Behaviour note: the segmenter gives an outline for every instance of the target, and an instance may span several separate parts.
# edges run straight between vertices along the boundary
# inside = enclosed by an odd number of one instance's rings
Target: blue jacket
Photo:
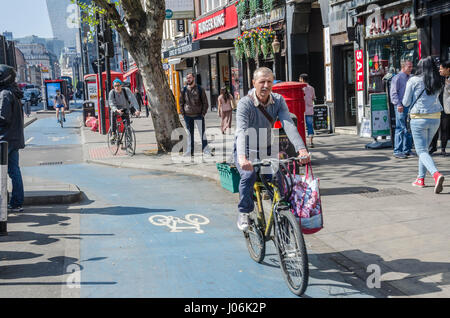
[[[442,110],[442,106],[439,100],[439,92],[432,95],[428,95],[426,91],[424,91],[425,87],[422,76],[415,76],[410,78],[406,86],[405,94],[403,98],[403,106],[408,107],[412,105],[415,102],[414,106],[409,110],[409,113],[418,114],[427,114],[441,112]]]

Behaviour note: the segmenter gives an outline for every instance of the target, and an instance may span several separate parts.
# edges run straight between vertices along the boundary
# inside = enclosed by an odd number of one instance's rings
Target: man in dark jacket
[[[199,86],[195,83],[194,75],[191,73],[186,76],[187,87],[186,85],[182,90],[180,96],[180,111],[183,116],[189,133],[188,148],[185,155],[194,155],[194,122],[197,126],[202,140],[202,149],[203,153],[210,156],[211,154],[208,148],[208,144],[205,135],[205,116],[209,108],[207,97],[204,89]]]
[[[16,74],[14,69],[6,65],[0,65],[0,141],[8,141],[8,174],[12,181],[12,193],[8,208],[15,212],[19,212],[23,211],[24,191],[22,177],[19,165],[19,149],[25,148],[24,133],[24,127],[23,112],[21,102],[23,95],[15,82]]]

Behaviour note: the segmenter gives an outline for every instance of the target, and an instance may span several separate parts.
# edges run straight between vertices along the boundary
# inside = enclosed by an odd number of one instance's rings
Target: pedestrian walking
[[[440,64],[439,74],[443,77],[444,81],[444,88],[442,96],[442,100],[443,110],[441,114],[441,118],[440,127],[438,131],[434,137],[432,142],[430,146],[429,153],[431,154],[437,151],[437,143],[438,137],[440,134],[441,146],[441,156],[447,156],[446,148],[448,141],[450,138],[450,61],[442,61]]]
[[[232,118],[233,107],[232,109],[233,96],[228,92],[228,91],[226,87],[222,87],[218,99],[218,114],[221,119],[221,128],[222,134],[224,134],[228,131],[231,135]]]
[[[409,107],[405,107],[402,102],[404,95],[406,86],[411,74],[413,66],[412,62],[404,59],[401,63],[401,72],[393,77],[391,84],[390,95],[391,101],[395,107],[396,126],[395,130],[394,151],[394,157],[401,159],[404,159],[414,154],[411,152],[413,139],[408,129],[407,119],[409,111]]]
[[[12,182],[12,193],[8,208],[14,212],[23,212],[24,193],[23,182],[21,172],[19,165],[19,150],[25,148],[24,133],[24,117],[21,102],[23,94],[15,82],[16,74],[14,68],[6,65],[0,65],[0,141],[4,141],[8,142],[8,174]]]
[[[303,89],[304,93],[305,107],[305,120],[307,128],[308,136],[310,140],[310,148],[314,148],[313,140],[314,134],[314,101],[316,97],[315,94],[315,90],[308,82],[308,74],[301,74],[299,78],[300,83],[308,84]]]
[[[27,101],[24,102],[23,106],[23,110],[27,117],[27,118],[30,117],[31,113],[31,102],[27,100]]]
[[[197,125],[202,143],[202,153],[211,157],[211,153],[209,149],[205,134],[205,117],[209,106],[207,97],[204,88],[196,84],[193,73],[189,73],[186,77],[186,84],[183,88],[180,95],[180,111],[184,118],[189,136],[187,149],[184,155],[187,156],[194,156],[194,125]]]
[[[135,88],[135,92],[134,94],[138,104],[139,112],[143,111],[142,110],[143,101],[142,96],[138,88]]]
[[[442,88],[442,84],[437,65],[432,57],[428,57],[419,61],[417,74],[408,81],[402,102],[405,107],[410,107],[410,124],[416,151],[419,159],[418,168],[418,177],[412,186],[425,187],[424,181],[427,170],[433,176],[435,183],[434,193],[441,193],[443,188],[444,177],[437,169],[433,160],[428,151],[432,139],[439,127],[442,107],[439,101],[439,95]]]
[[[146,116],[148,119],[150,111],[149,110],[150,105],[149,101],[148,96],[145,92],[144,95],[144,104],[146,112]]]
[[[273,157],[278,158],[278,154],[271,153],[271,132],[274,118],[279,118],[288,137],[294,146],[296,151],[300,157],[305,157],[301,160],[304,164],[310,161],[310,156],[301,137],[298,132],[297,128],[293,122],[285,100],[281,95],[272,93],[272,89],[274,80],[274,76],[271,70],[265,67],[260,67],[253,73],[253,84],[254,88],[248,92],[248,95],[240,99],[236,116],[236,127],[234,151],[234,160],[240,175],[239,191],[240,197],[238,205],[239,214],[237,224],[238,229],[245,232],[249,226],[249,214],[254,210],[253,191],[254,184],[256,181],[256,173],[253,168],[252,161],[256,159],[263,159],[262,156],[267,155]]]

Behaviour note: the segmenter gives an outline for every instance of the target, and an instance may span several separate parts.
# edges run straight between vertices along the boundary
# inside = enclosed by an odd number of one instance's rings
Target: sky
[[[41,37],[49,38],[53,37],[50,21],[48,15],[46,1],[44,0],[0,0],[0,35],[5,31],[13,32],[13,38],[19,38],[27,36],[34,35]]]

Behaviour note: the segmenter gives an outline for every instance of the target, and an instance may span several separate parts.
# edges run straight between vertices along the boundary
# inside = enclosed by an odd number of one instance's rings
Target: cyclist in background
[[[139,117],[140,113],[137,109],[139,109],[139,105],[134,94],[132,93],[130,89],[126,87],[122,87],[123,82],[119,79],[113,80],[113,89],[109,93],[109,98],[108,100],[111,114],[110,115],[111,126],[113,134],[112,133],[112,138],[115,139],[117,127],[116,126],[116,116],[118,115],[122,117],[122,119],[127,121],[128,125],[130,125],[130,114],[136,114],[137,117]]]
[[[54,103],[56,111],[56,115],[57,123],[59,123],[59,111],[61,111],[63,115],[63,120],[65,123],[65,115],[64,111],[67,107],[65,96],[61,94],[60,90],[57,90],[56,93],[54,100]]]

